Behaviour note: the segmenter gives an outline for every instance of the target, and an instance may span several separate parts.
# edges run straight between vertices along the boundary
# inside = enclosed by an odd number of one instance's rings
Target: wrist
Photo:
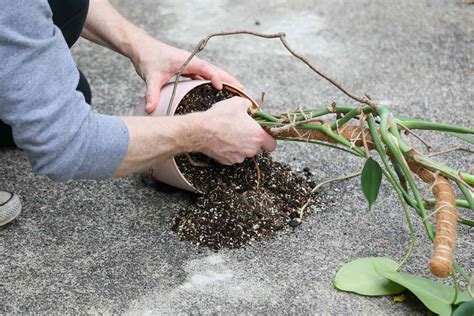
[[[186,143],[183,144],[184,152],[202,152],[206,150],[210,141],[214,134],[211,121],[207,116],[205,112],[197,112],[199,113],[194,113],[183,116],[187,121],[183,123],[187,130],[187,136],[182,140]]]
[[[144,31],[138,28],[126,43],[123,48],[123,54],[129,58],[134,65],[140,65],[143,61],[146,55],[148,57],[147,51],[149,52],[150,48],[156,45],[157,40],[152,37]]]

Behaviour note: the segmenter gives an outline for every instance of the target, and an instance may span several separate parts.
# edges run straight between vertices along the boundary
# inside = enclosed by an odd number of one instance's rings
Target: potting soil
[[[231,166],[224,166],[202,154],[194,153],[190,155],[192,161],[185,155],[175,158],[179,168],[189,182],[193,184],[203,194],[197,194],[194,203],[179,212],[173,219],[172,228],[178,233],[182,240],[186,240],[215,249],[240,247],[266,237],[272,236],[277,231],[289,226],[297,227],[301,222],[299,216],[299,208],[309,200],[314,203],[318,198],[311,194],[312,182],[308,180],[309,170],[299,174],[293,172],[289,166],[272,160],[268,153],[262,153],[253,158],[246,159],[243,163]],[[193,89],[184,97],[177,109],[177,115],[206,110],[216,103],[235,95],[227,90],[218,91],[208,84]]]

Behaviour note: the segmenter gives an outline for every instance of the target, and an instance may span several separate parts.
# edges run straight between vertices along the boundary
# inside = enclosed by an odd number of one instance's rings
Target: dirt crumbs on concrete
[[[273,161],[268,154],[261,154],[253,159],[247,159],[241,164],[230,166],[224,166],[201,154],[191,154],[192,159],[196,162],[205,163],[205,167],[193,165],[185,155],[175,158],[181,171],[192,184],[204,194],[196,196],[194,203],[177,214],[173,220],[173,230],[179,234],[182,240],[186,240],[215,249],[240,247],[265,237],[273,235],[277,231],[289,226],[297,227],[300,223],[298,209],[310,199],[313,203],[317,201],[317,196],[311,196],[312,183],[306,177],[310,175],[308,170],[301,174],[295,173],[286,165]],[[181,102],[176,113],[182,114],[209,109],[212,104],[233,96],[229,91],[217,91],[210,84],[194,88]]]

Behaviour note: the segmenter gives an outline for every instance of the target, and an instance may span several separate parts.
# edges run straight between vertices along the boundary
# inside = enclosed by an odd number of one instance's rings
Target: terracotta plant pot
[[[143,101],[136,107],[134,115],[137,116],[155,116],[153,117],[165,116],[168,111],[171,117],[174,115],[177,107],[185,95],[193,89],[201,85],[210,83],[210,81],[202,80],[185,80],[178,83],[175,96],[169,112],[168,109],[169,103],[173,89],[173,83],[169,83],[164,86],[161,91],[161,95],[159,104],[154,112],[150,114],[145,112],[145,102]],[[194,192],[198,192],[188,180],[184,176],[179,169],[174,158],[160,163],[155,166],[152,171],[153,177],[162,182],[182,189]],[[253,98],[252,98],[243,91],[229,84],[224,84],[224,88],[250,100],[252,103],[252,107],[258,107],[258,105]]]

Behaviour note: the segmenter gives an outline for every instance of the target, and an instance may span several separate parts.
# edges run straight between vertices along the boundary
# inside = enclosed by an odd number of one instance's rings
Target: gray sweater
[[[0,0],[0,119],[12,126],[14,140],[18,146],[24,150],[35,173],[47,176],[56,181],[63,181],[71,179],[100,179],[110,177],[120,164],[127,150],[129,138],[128,131],[122,120],[113,116],[103,115],[92,112],[81,93],[76,91],[79,78],[79,74],[70,52],[60,30],[53,24],[51,10],[46,0]]]

